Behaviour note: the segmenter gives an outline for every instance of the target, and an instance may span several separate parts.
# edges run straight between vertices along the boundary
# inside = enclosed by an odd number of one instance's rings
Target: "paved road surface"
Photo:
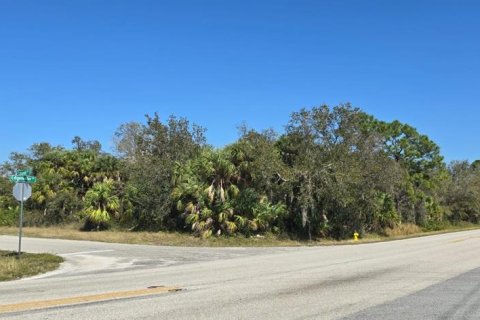
[[[38,277],[17,281],[0,283],[0,306],[37,300],[47,300],[145,289],[152,286],[182,287],[182,291],[161,293],[153,295],[20,312],[0,313],[0,318],[13,319],[227,319],[439,319],[480,319],[480,231],[468,231],[406,240],[350,246],[286,248],[184,248],[113,244],[79,241],[36,239],[24,239],[23,250],[33,252],[52,252],[63,256],[68,260],[58,271]],[[0,236],[0,249],[16,249],[17,237]]]

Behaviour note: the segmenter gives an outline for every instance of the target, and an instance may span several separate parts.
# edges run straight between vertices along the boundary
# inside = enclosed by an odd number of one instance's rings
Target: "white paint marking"
[[[82,255],[94,253],[111,252],[115,250],[94,250],[96,251],[91,251],[77,252],[61,254],[58,255],[62,256],[69,256]]]

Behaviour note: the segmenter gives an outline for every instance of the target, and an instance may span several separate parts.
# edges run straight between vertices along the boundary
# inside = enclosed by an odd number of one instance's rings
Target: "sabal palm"
[[[177,202],[177,209],[183,212],[186,221],[191,227],[194,232],[205,237],[209,236],[214,232],[222,232],[233,233],[238,229],[232,220],[233,216],[233,210],[230,201],[238,195],[238,189],[232,181],[235,173],[235,168],[223,152],[212,150],[205,150],[200,157],[190,161],[186,164],[177,168],[176,175],[174,180],[175,184],[172,194],[172,198]]]
[[[98,226],[102,223],[107,223],[110,219],[112,215],[117,215],[120,207],[120,202],[117,196],[113,192],[113,181],[108,179],[103,182],[96,182],[91,189],[86,192],[85,199],[85,212],[89,220]]]

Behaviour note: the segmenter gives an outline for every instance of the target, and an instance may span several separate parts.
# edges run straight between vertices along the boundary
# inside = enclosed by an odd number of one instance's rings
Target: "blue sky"
[[[210,143],[219,147],[237,139],[236,126],[244,122],[255,129],[274,128],[281,131],[292,112],[302,107],[349,102],[384,120],[398,119],[416,127],[439,144],[447,160],[480,158],[480,81],[480,2],[456,0],[415,1],[355,0],[235,1],[57,0],[0,0],[0,161],[6,160],[11,151],[25,151],[32,143],[44,141],[69,146],[74,135],[101,141],[105,150],[110,151],[113,133],[120,124],[130,121],[144,121],[144,115],[157,111],[163,119],[173,113],[208,128],[207,136]]]

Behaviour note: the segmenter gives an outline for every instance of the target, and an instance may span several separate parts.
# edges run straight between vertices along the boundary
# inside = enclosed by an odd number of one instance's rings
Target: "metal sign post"
[[[10,179],[13,182],[17,182],[13,188],[13,195],[17,201],[20,201],[20,206],[19,229],[19,240],[17,257],[20,258],[21,254],[21,243],[22,237],[23,221],[24,201],[30,198],[32,193],[32,189],[29,183],[37,182],[35,176],[31,176],[31,170],[23,170],[21,171],[17,171],[17,174],[15,176],[11,176]]]
[[[24,199],[25,183],[20,183],[21,185],[21,204],[20,209],[19,236],[18,255],[17,254],[18,258],[20,258],[21,252],[21,243],[22,237],[23,219],[23,215]]]

